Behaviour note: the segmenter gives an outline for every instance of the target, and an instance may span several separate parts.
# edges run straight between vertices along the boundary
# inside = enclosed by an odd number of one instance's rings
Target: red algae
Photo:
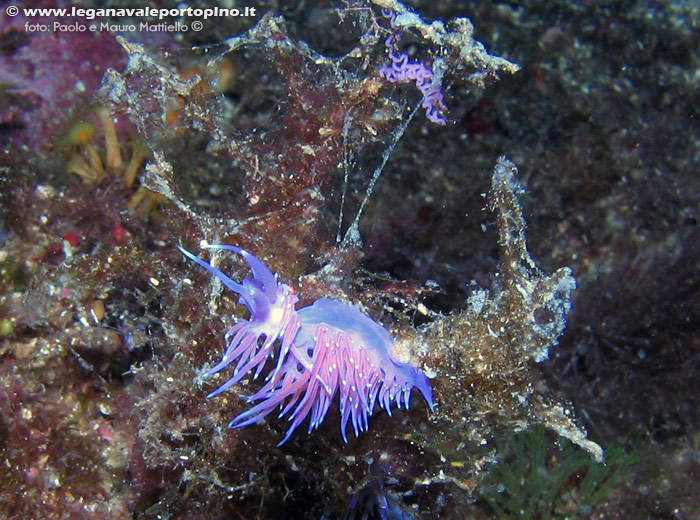
[[[0,389],[0,515],[9,518],[195,518],[490,517],[482,493],[498,487],[490,461],[513,462],[494,440],[527,429],[548,442],[569,439],[585,468],[598,468],[603,444],[615,442],[650,454],[635,475],[642,483],[669,482],[673,492],[642,490],[632,478],[622,494],[612,489],[588,513],[615,517],[626,511],[692,511],[697,423],[695,381],[697,294],[696,186],[697,128],[690,124],[697,40],[682,6],[632,5],[624,12],[567,5],[555,11],[527,1],[517,9],[483,2],[465,7],[488,46],[525,64],[522,71],[474,39],[474,25],[449,6],[418,1],[414,12],[395,0],[278,10],[204,23],[204,31],[173,34],[23,34],[19,18],[2,22],[3,72],[17,72],[0,108]],[[414,400],[413,409],[373,415],[369,431],[345,444],[338,437],[345,418],[333,405],[311,436],[300,429],[280,448],[288,423],[271,414],[254,426],[227,431],[228,421],[249,409],[245,397],[261,391],[266,382],[244,378],[213,401],[202,375],[219,360],[221,337],[232,322],[242,323],[247,311],[221,285],[183,260],[176,246],[195,250],[202,242],[240,245],[260,257],[305,305],[329,297],[371,317],[396,339],[391,355],[429,375],[435,409]],[[421,113],[421,91],[382,78],[390,29],[381,9],[390,9],[402,36],[395,51],[429,67],[443,88],[446,126],[432,125]],[[247,272],[239,263],[216,254],[210,263],[239,281]],[[98,80],[98,99],[116,125],[113,130],[91,109]],[[576,495],[585,475],[577,472],[565,488]],[[33,59],[46,75],[29,75]],[[131,156],[142,157],[133,171],[128,168]],[[552,467],[521,460],[521,467]]]

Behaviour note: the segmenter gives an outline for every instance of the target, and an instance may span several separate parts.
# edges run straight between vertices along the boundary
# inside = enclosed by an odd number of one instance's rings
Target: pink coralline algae
[[[397,13],[391,10],[383,9],[383,14],[389,19],[392,32],[386,40],[385,45],[392,62],[391,66],[380,67],[379,73],[389,81],[395,83],[406,83],[414,81],[417,87],[423,96],[422,105],[426,112],[426,117],[435,124],[445,125],[447,122],[441,113],[447,110],[440,85],[431,69],[424,64],[411,62],[407,53],[398,53],[398,44],[402,34],[401,28],[395,24]]]
[[[76,30],[38,30],[48,19],[38,16],[24,16],[21,8],[18,16],[0,16],[0,38],[4,44],[0,56],[0,82],[3,94],[0,98],[0,123],[10,129],[16,143],[37,150],[50,149],[55,143],[55,136],[78,111],[77,107],[90,103],[107,67],[121,67],[124,60],[124,54],[115,37],[107,32],[95,32],[88,30],[88,21],[80,18],[59,17],[50,22],[64,27],[71,26]]]
[[[336,300],[320,299],[307,307],[294,309],[298,299],[289,285],[280,283],[263,262],[247,251],[232,245],[208,245],[209,248],[230,250],[242,256],[251,269],[253,277],[238,283],[213,266],[180,247],[183,254],[219,278],[226,287],[237,294],[250,313],[250,320],[240,320],[225,334],[230,343],[221,361],[205,373],[205,377],[215,374],[235,362],[232,378],[207,397],[216,396],[236,384],[252,371],[254,380],[262,373],[268,359],[276,358],[275,366],[266,376],[264,385],[246,400],[257,404],[234,418],[229,424],[229,428],[238,428],[257,423],[279,406],[279,417],[289,415],[290,426],[280,445],[286,442],[301,423],[309,416],[309,433],[318,427],[326,416],[334,397],[338,392],[341,418],[340,428],[343,438],[347,443],[346,428],[350,419],[356,436],[368,429],[368,421],[376,402],[391,415],[391,401],[408,409],[412,387],[418,388],[432,411],[432,389],[426,376],[411,365],[397,361],[392,355],[393,339],[387,330],[353,306]]]

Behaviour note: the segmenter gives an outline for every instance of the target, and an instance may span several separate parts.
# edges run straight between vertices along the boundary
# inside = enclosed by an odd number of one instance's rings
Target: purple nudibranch
[[[368,428],[368,421],[377,402],[391,416],[391,401],[408,409],[413,386],[420,391],[429,407],[433,410],[432,389],[426,376],[410,364],[398,362],[393,355],[393,339],[387,330],[354,306],[332,299],[319,299],[309,306],[296,310],[297,297],[289,285],[280,283],[263,262],[250,253],[236,246],[219,244],[206,247],[232,251],[243,257],[252,271],[252,278],[244,278],[240,284],[228,277],[220,270],[179,246],[183,254],[219,278],[226,287],[237,294],[250,313],[249,320],[240,320],[228,330],[225,336],[229,343],[222,360],[203,374],[207,377],[235,363],[231,378],[207,397],[213,397],[229,389],[252,371],[254,380],[260,375],[269,359],[277,359],[259,390],[246,398],[249,403],[258,403],[232,419],[229,428],[238,428],[257,423],[279,406],[279,417],[289,415],[290,426],[279,445],[285,443],[301,423],[309,416],[308,434],[317,428],[326,416],[334,397],[338,392],[341,421],[340,430],[345,443],[347,422],[351,420],[356,437]]]

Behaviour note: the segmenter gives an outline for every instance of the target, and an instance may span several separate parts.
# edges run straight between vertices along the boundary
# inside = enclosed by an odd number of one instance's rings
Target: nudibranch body
[[[309,416],[308,433],[317,428],[324,419],[336,394],[339,398],[341,420],[340,427],[343,438],[347,443],[346,429],[348,421],[352,422],[355,435],[366,430],[376,402],[391,415],[391,401],[408,409],[412,388],[417,387],[432,411],[432,391],[427,377],[413,366],[397,361],[393,355],[393,339],[387,330],[354,306],[333,299],[319,299],[309,306],[296,310],[297,297],[288,285],[280,283],[264,263],[247,251],[232,245],[208,245],[209,248],[233,251],[243,257],[252,271],[252,278],[245,278],[239,283],[226,276],[223,272],[184,249],[179,248],[183,254],[219,278],[226,287],[237,294],[250,313],[249,320],[241,320],[228,330],[225,337],[229,343],[222,360],[203,375],[209,376],[235,363],[231,378],[207,397],[213,397],[232,387],[252,371],[254,380],[260,375],[269,359],[276,359],[261,388],[246,400],[256,404],[233,419],[229,428],[239,428],[258,422],[280,406],[279,418],[289,414],[290,426],[280,444],[285,443],[301,423]]]

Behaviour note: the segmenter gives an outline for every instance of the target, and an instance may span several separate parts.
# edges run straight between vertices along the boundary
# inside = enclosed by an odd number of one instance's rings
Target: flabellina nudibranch
[[[229,423],[229,428],[238,428],[257,423],[280,406],[279,418],[289,414],[290,426],[279,445],[284,444],[303,421],[309,416],[308,434],[317,428],[326,416],[335,395],[339,393],[340,428],[343,439],[347,443],[346,426],[350,419],[356,436],[368,429],[368,421],[376,402],[391,416],[391,401],[408,409],[413,386],[420,391],[429,407],[433,410],[432,389],[426,376],[411,365],[397,361],[393,356],[393,339],[387,330],[354,306],[333,299],[318,299],[311,306],[295,309],[298,298],[287,284],[280,283],[264,263],[250,253],[236,246],[219,244],[205,247],[232,251],[243,257],[253,274],[238,283],[216,268],[181,247],[179,251],[217,277],[227,288],[237,294],[250,313],[249,320],[240,320],[227,331],[225,337],[229,342],[222,360],[202,375],[206,378],[235,363],[231,378],[207,397],[219,395],[243,379],[247,373],[254,371],[253,380],[260,375],[269,359],[277,359],[261,388],[246,399],[255,405],[240,414]]]

